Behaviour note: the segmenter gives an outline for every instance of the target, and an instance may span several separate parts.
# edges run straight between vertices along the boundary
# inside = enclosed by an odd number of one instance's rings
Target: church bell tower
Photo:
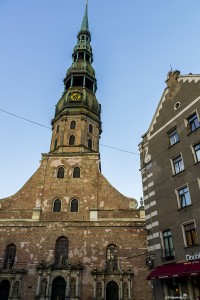
[[[56,105],[55,116],[52,122],[52,139],[50,149],[50,153],[68,153],[72,154],[85,153],[99,153],[99,140],[101,132],[101,118],[100,120],[101,107],[95,95],[97,88],[97,82],[95,76],[95,72],[92,66],[93,59],[92,48],[90,44],[91,40],[91,36],[88,23],[88,4],[86,4],[85,12],[81,27],[77,37],[77,43],[73,51],[72,57],[73,61],[71,66],[67,71],[64,80],[64,91],[61,98]]]

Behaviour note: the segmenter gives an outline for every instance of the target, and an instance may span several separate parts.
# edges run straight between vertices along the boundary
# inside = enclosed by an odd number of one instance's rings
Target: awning
[[[186,272],[186,276],[199,276],[200,274],[200,261],[192,261],[189,268]]]
[[[191,266],[191,262],[186,262],[184,263],[180,263],[168,264],[160,266],[159,266],[154,270],[147,276],[147,280],[161,279],[168,278],[180,277],[187,276],[186,273]]]

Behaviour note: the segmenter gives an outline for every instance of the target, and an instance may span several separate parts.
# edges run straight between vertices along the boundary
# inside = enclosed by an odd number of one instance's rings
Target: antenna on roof
[[[172,67],[170,63],[170,68],[172,73]]]

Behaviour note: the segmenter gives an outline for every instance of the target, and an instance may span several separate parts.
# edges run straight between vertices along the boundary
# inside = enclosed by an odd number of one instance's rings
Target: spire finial
[[[86,7],[84,16],[81,27],[81,31],[89,31],[88,18],[88,0],[86,0]]]

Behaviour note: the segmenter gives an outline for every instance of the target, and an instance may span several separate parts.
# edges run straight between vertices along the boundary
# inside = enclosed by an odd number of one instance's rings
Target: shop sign
[[[189,254],[186,255],[186,260],[188,261],[195,260],[199,260],[200,258],[200,253],[196,253],[191,255]]]
[[[166,300],[169,299],[179,299],[183,300],[188,299],[187,294],[183,294],[183,296],[178,297],[180,296],[165,296],[165,298]]]

